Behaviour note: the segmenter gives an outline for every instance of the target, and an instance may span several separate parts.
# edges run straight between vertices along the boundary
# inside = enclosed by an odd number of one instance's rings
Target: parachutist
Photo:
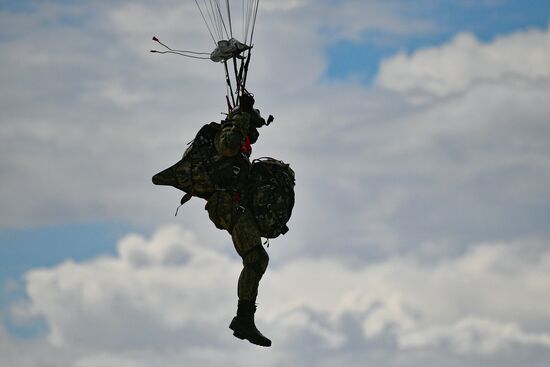
[[[259,0],[234,1],[233,5],[241,4],[243,27],[243,43],[234,38],[231,3],[227,0],[224,8],[220,2],[195,2],[216,47],[211,53],[173,49],[154,36],[152,40],[164,47],[164,51],[150,51],[159,54],[173,54],[195,59],[209,59],[223,64],[227,89],[226,99],[228,110],[226,118],[220,123],[213,122],[202,127],[179,162],[157,174],[153,178],[153,184],[174,186],[186,193],[180,201],[181,206],[193,196],[205,199],[209,217],[216,227],[229,232],[236,250],[243,260],[243,268],[239,277],[237,290],[238,300],[237,313],[229,325],[235,337],[262,346],[271,346],[271,341],[260,333],[255,324],[254,317],[259,283],[268,266],[269,257],[262,245],[261,238],[274,238],[288,231],[287,223],[290,218],[294,203],[294,172],[287,163],[271,158],[261,158],[250,162],[251,146],[259,139],[258,129],[271,123],[274,118],[270,114],[266,122],[254,105],[254,98],[246,89],[248,73],[252,54],[252,43],[258,10]],[[227,65],[231,59],[232,69]]]
[[[242,259],[243,267],[239,277],[237,290],[238,304],[237,314],[230,323],[234,336],[261,346],[271,346],[271,341],[256,328],[254,319],[259,283],[267,268],[270,259],[262,244],[261,237],[274,238],[289,231],[286,224],[290,218],[294,202],[294,172],[287,164],[269,157],[250,162],[251,146],[257,141],[259,134],[257,129],[267,124],[258,110],[254,108],[254,98],[249,94],[243,94],[239,99],[239,105],[230,112],[221,124],[213,122],[202,127],[181,160],[174,165],[153,176],[153,183],[159,185],[170,185],[187,193],[181,200],[182,204],[194,196],[207,200],[205,208],[211,220],[217,228],[228,231],[231,236],[235,249]]]

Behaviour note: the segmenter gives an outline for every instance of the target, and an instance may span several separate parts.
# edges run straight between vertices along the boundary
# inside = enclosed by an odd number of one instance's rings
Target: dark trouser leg
[[[206,207],[210,218],[218,228],[229,229],[233,227],[231,231],[232,238],[235,248],[243,260],[243,267],[238,282],[238,294],[239,300],[237,314],[233,319],[229,327],[233,330],[233,335],[240,339],[244,339],[261,346],[271,346],[271,341],[260,333],[255,325],[254,316],[256,309],[255,301],[257,296],[259,283],[267,267],[269,258],[261,243],[261,234],[250,211],[245,209],[238,217],[232,217],[235,212],[232,197],[225,192],[217,192],[209,198]]]
[[[249,211],[245,211],[240,217],[234,227],[232,233],[232,237],[235,248],[243,260],[243,269],[239,277],[238,284],[238,296],[240,300],[255,301],[257,296],[259,283],[268,266],[269,258],[267,253],[262,245],[260,233],[252,216]]]
[[[253,217],[249,211],[245,210],[241,215],[233,228],[232,237],[236,249],[243,260],[243,269],[239,277],[238,286],[238,294],[239,300],[238,304],[237,315],[232,321],[229,327],[234,331],[234,336],[241,339],[245,339],[254,344],[267,347],[271,345],[271,341],[260,332],[255,325],[254,316],[256,309],[255,301],[257,296],[259,283],[268,265],[269,258],[261,243],[261,236]]]

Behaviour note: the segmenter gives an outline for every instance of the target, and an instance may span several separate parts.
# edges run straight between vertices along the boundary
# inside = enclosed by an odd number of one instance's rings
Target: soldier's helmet
[[[243,112],[250,114],[250,119],[251,127],[258,128],[269,124],[265,120],[261,115],[259,110],[253,108],[255,101],[254,96],[248,93],[245,93],[239,97],[239,103],[229,114],[227,119],[232,119],[237,115]]]

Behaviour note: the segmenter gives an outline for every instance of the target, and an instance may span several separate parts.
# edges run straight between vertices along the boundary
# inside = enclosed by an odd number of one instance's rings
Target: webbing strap
[[[240,193],[236,192],[235,198],[239,197],[238,198],[239,201],[235,201],[233,207],[231,215],[231,221],[228,229],[230,233],[232,233],[235,226],[239,219],[246,209],[242,206],[239,204],[240,198]]]

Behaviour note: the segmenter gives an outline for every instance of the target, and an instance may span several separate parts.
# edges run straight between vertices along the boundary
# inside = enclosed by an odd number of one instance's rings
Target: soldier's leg
[[[231,233],[233,242],[236,249],[243,260],[243,269],[239,277],[238,286],[238,295],[241,300],[255,301],[257,294],[259,282],[267,267],[269,258],[261,243],[261,235],[251,212],[248,209],[241,213],[236,213],[234,206],[233,196],[227,192],[220,191],[212,195],[208,200],[206,207],[210,218],[218,228],[228,230],[232,227]]]
[[[233,242],[237,251],[243,260],[243,269],[239,277],[238,284],[238,296],[240,300],[255,301],[257,296],[259,283],[268,266],[269,258],[267,253],[262,245],[260,232],[251,213],[246,209],[239,218],[233,228],[232,235]]]
[[[233,319],[229,327],[234,331],[233,335],[241,339],[245,339],[254,344],[267,347],[271,345],[271,341],[258,330],[255,324],[254,315],[256,311],[256,306],[255,301],[257,296],[259,283],[268,265],[269,258],[261,243],[261,235],[251,214],[247,209],[237,220],[232,232],[232,238],[237,251],[243,260],[243,269],[241,272],[238,283],[238,303],[237,314]]]
[[[239,277],[238,286],[238,303],[237,314],[230,323],[229,328],[233,330],[233,335],[240,339],[244,339],[261,346],[271,346],[271,341],[260,332],[255,325],[254,316],[256,309],[255,301],[257,296],[259,282],[267,267],[269,259],[267,253],[262,245],[260,232],[251,213],[247,210],[241,213],[235,212],[233,197],[226,192],[217,192],[208,199],[206,207],[210,218],[218,228],[230,230],[235,248],[243,260],[243,269]]]

